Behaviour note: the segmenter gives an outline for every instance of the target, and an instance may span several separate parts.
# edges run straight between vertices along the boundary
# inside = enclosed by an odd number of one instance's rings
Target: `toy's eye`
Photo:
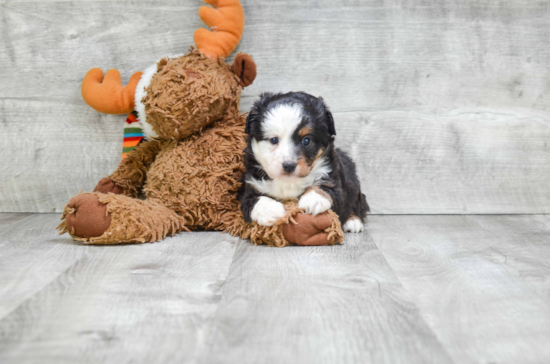
[[[305,136],[302,140],[302,145],[307,146],[311,143],[311,142],[310,138],[306,137]]]
[[[271,144],[278,144],[278,138],[276,137],[274,137],[270,139]]]

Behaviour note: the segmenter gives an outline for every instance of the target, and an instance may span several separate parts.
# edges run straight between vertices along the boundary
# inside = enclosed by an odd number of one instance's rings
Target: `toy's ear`
[[[252,84],[256,76],[256,65],[251,56],[247,54],[242,53],[238,53],[234,58],[233,69],[234,73],[239,77],[239,82],[242,87],[248,86]]]
[[[336,135],[336,133],[334,121],[333,116],[331,112],[326,105],[323,100],[320,96],[319,99],[323,104],[325,110],[326,124],[329,132],[332,136]]]

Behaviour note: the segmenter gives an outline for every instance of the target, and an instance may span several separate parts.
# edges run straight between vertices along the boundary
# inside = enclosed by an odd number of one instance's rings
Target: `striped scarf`
[[[122,160],[127,159],[127,154],[135,149],[142,141],[146,139],[143,132],[141,123],[137,117],[137,111],[132,111],[127,117],[124,129],[123,149],[122,154]]]

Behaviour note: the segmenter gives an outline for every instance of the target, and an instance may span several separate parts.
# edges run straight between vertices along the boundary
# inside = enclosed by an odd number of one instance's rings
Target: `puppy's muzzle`
[[[295,171],[297,164],[296,162],[284,162],[283,165],[283,170],[288,174],[289,174]]]

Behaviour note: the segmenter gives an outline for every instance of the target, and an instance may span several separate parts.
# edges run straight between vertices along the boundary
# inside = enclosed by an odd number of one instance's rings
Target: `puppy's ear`
[[[264,111],[266,106],[273,97],[273,93],[262,93],[257,101],[255,101],[252,108],[249,113],[247,117],[245,129],[245,133],[251,135],[251,129],[255,124],[260,122],[262,114]]]
[[[259,117],[259,113],[257,111],[255,107],[249,112],[249,113],[246,120],[245,133],[249,135],[250,135],[251,130],[251,125],[258,121]]]
[[[329,133],[333,136],[336,135],[335,125],[334,124],[334,120],[331,112],[329,111],[331,110],[326,109],[327,124]]]
[[[336,133],[334,121],[333,116],[331,112],[324,102],[323,98],[319,96],[319,99],[323,105],[325,112],[325,120],[327,127],[328,131],[332,137],[333,136],[337,134]]]

